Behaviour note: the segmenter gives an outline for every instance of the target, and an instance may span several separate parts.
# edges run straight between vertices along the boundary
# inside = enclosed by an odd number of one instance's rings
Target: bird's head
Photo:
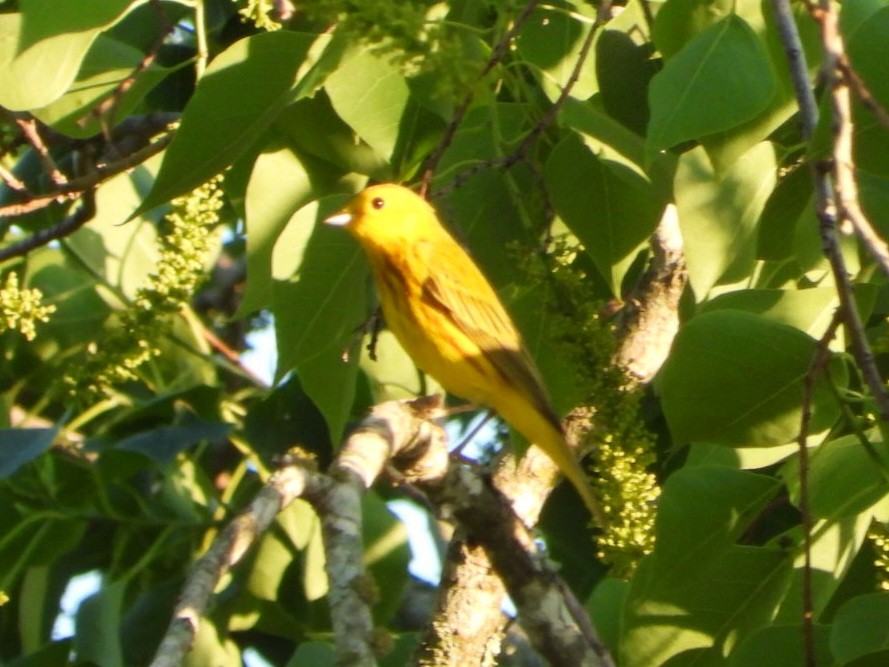
[[[371,242],[378,245],[384,245],[388,242],[397,242],[402,243],[420,239],[425,235],[435,232],[440,227],[434,210],[424,199],[407,188],[394,184],[383,184],[370,187],[355,195],[344,208],[323,221],[327,224],[346,227],[360,242]]]

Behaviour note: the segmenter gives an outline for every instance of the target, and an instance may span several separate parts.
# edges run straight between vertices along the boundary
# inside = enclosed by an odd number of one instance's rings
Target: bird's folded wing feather
[[[516,388],[524,392],[542,414],[558,421],[553,414],[541,380],[521,341],[520,334],[487,281],[469,257],[459,248],[436,247],[436,252],[450,254],[441,264],[458,272],[459,281],[444,273],[431,271],[423,284],[423,296],[429,304],[443,312],[467,337],[485,353],[485,357],[502,377]]]

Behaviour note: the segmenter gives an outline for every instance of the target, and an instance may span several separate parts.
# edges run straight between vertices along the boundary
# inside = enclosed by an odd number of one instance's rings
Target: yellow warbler
[[[440,223],[433,208],[421,197],[400,185],[386,184],[371,187],[356,195],[342,210],[324,222],[345,227],[361,244],[369,260],[386,323],[414,362],[452,394],[493,408],[509,425],[545,451],[577,489],[593,516],[601,522],[601,509],[571,448],[567,445],[559,421],[552,408],[538,372],[524,346],[519,333],[494,290],[473,260]]]

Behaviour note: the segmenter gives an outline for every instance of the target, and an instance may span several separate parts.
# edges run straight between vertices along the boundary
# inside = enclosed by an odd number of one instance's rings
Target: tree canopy
[[[889,454],[887,448],[889,349],[889,2],[768,0],[484,1],[368,0],[0,0],[0,477],[0,662],[18,667],[153,665],[532,664],[534,651],[554,664],[877,665],[889,657]],[[477,430],[481,415],[415,399],[437,392],[380,322],[367,262],[353,238],[320,222],[366,185],[402,183],[423,194],[489,277],[521,330],[605,511],[594,523],[568,484],[553,490],[554,466],[495,419],[482,426],[469,451],[445,455]],[[388,505],[397,498],[417,504],[441,546],[442,583],[419,582],[409,571],[408,529]],[[61,599],[87,573],[98,583],[77,609],[71,634],[58,629]],[[255,347],[275,371],[265,378],[243,359]],[[515,605],[517,625],[500,608],[507,592]]]

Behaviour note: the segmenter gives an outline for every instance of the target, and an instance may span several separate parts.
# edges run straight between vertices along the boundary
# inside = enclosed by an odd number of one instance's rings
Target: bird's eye
[[[380,197],[376,197],[371,202],[374,209],[378,210],[382,209],[385,205],[384,199]]]

